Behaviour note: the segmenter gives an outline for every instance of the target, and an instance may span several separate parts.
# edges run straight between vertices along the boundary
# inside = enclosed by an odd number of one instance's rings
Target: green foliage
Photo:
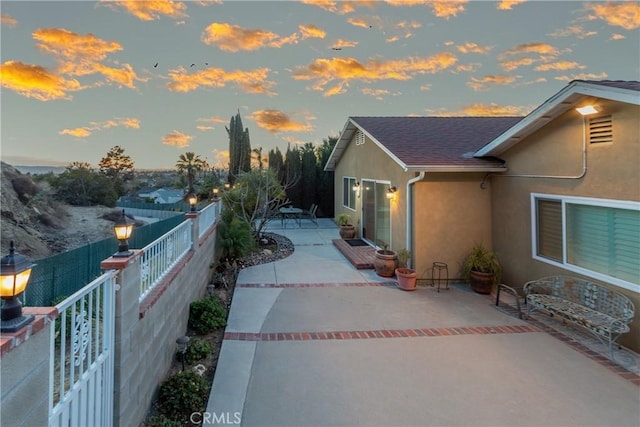
[[[351,216],[345,213],[340,213],[336,218],[336,223],[341,226],[350,225],[351,225]]]
[[[334,217],[334,196],[335,192],[334,185],[334,177],[335,173],[332,171],[325,171],[324,168],[337,142],[337,137],[331,137],[323,140],[322,144],[316,147],[317,167],[317,198],[316,202],[319,212],[326,217]]]
[[[279,182],[282,184],[284,181],[284,159],[282,154],[278,147],[269,151],[268,157],[268,161],[269,169],[273,170],[276,174]]]
[[[499,275],[501,272],[501,265],[498,256],[494,251],[490,250],[480,243],[474,245],[471,251],[464,260],[462,266],[462,270],[464,277],[468,278],[471,270],[479,272],[495,274]]]
[[[201,339],[193,338],[189,341],[185,355],[185,363],[190,365],[194,363],[204,359],[211,354],[213,350],[212,345],[208,342]]]
[[[410,251],[405,248],[403,248],[397,251],[397,258],[399,263],[399,267],[406,268],[409,261],[412,255]]]
[[[145,425],[151,427],[181,427],[184,425],[183,422],[175,420],[168,418],[164,415],[160,414],[161,415],[156,415],[151,417]]]
[[[317,202],[317,174],[316,167],[317,161],[314,148],[311,143],[307,143],[302,147],[301,154],[301,193],[300,206],[308,209],[313,204]]]
[[[217,235],[219,247],[221,251],[221,259],[226,260],[238,259],[251,252],[255,244],[255,239],[252,233],[251,228],[248,222],[236,216],[232,209],[223,209]]]
[[[208,385],[205,379],[192,371],[184,371],[171,376],[162,383],[160,387],[158,399],[158,407],[162,414],[170,419],[185,422],[189,421],[189,416],[194,412],[202,411],[208,397],[207,391]]]
[[[191,303],[189,312],[188,327],[193,330],[199,335],[203,335],[211,332],[226,325],[227,310],[220,298],[215,295],[211,295]]]
[[[176,164],[176,168],[181,176],[186,176],[188,188],[192,190],[195,179],[196,172],[200,171],[204,169],[208,166],[205,160],[204,160],[198,155],[193,152],[186,152],[185,154],[181,154]]]
[[[251,148],[248,128],[244,129],[239,110],[235,117],[231,117],[229,127],[225,127],[229,137],[229,152],[230,158],[229,171],[229,175],[228,179],[231,184],[234,184],[237,177],[241,172],[248,172],[251,168]]]
[[[108,151],[105,157],[102,158],[98,164],[100,172],[111,179],[115,190],[118,196],[125,195],[124,182],[133,179],[134,169],[134,163],[130,157],[124,154],[124,149],[116,145]]]
[[[302,206],[302,186],[301,182],[302,172],[302,167],[300,151],[296,146],[292,148],[288,146],[285,156],[285,182],[290,183],[287,189],[287,196],[294,206]]]
[[[51,185],[56,189],[55,198],[68,204],[80,206],[102,205],[114,207],[118,197],[113,184],[113,180],[107,176],[97,172],[87,162],[72,162],[63,173],[51,180]]]

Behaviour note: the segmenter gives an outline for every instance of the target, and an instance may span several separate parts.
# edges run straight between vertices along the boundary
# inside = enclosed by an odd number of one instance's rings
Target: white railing
[[[186,254],[192,248],[192,220],[188,219],[153,242],[142,249],[140,287],[139,302],[143,299]]]
[[[56,306],[59,316],[51,329],[49,395],[49,426],[100,426],[113,425],[113,356],[114,342],[116,271],[112,270],[104,274]]]
[[[199,239],[213,226],[217,219],[219,206],[221,202],[212,202],[200,212],[198,220],[199,220]]]

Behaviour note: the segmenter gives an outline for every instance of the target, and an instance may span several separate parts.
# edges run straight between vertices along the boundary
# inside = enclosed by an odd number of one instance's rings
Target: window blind
[[[560,201],[539,199],[537,201],[538,240],[537,254],[541,256],[561,262],[563,261],[562,221],[562,205]]]

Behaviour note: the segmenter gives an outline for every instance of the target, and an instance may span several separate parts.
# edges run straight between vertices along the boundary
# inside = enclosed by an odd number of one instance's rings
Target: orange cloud
[[[266,47],[280,47],[286,44],[297,43],[299,37],[296,33],[286,37],[282,37],[270,31],[255,29],[246,29],[239,26],[225,23],[211,23],[204,31],[201,38],[203,42],[208,45],[216,45],[220,50],[232,52],[257,50]]]
[[[448,19],[453,16],[457,16],[457,14],[465,11],[465,4],[468,3],[468,0],[449,0],[445,1],[439,0],[427,0],[423,3],[431,8],[435,16],[438,17]]]
[[[559,50],[551,45],[546,43],[535,42],[531,43],[520,44],[513,48],[503,52],[500,56],[503,57],[511,55],[523,54],[530,53],[536,53],[542,55],[556,56],[560,54]]]
[[[514,83],[518,77],[513,76],[499,75],[487,75],[480,79],[472,78],[470,82],[467,82],[467,86],[471,87],[474,91],[488,90],[490,86],[495,85],[509,85]]]
[[[4,26],[10,27],[12,28],[17,26],[18,22],[16,19],[7,14],[4,13],[0,15],[0,23]]]
[[[342,15],[354,12],[357,5],[358,6],[374,7],[375,1],[362,0],[352,1],[342,1],[320,0],[302,0],[302,3],[318,7],[324,10],[332,13],[336,13]]]
[[[510,10],[515,6],[517,5],[525,2],[525,0],[503,0],[498,4],[497,9],[500,10]]]
[[[541,71],[560,70],[583,69],[587,67],[574,61],[560,61],[553,63],[542,64],[534,68],[535,71]]]
[[[135,88],[135,81],[146,81],[147,79],[139,78],[133,69],[129,64],[123,64],[121,69],[109,67],[99,62],[106,60],[108,55],[122,50],[122,46],[116,42],[108,42],[97,37],[92,34],[80,35],[64,29],[53,29],[38,29],[32,35],[34,39],[38,41],[37,48],[44,52],[54,55],[59,62],[58,69],[59,73],[74,76],[82,76],[94,74],[101,74],[109,81],[131,88]]]
[[[392,94],[389,90],[381,89],[363,88],[361,91],[363,95],[370,96],[374,97],[374,98],[379,100],[383,100],[385,96],[389,95],[393,95]]]
[[[523,57],[517,59],[501,61],[500,64],[505,71],[512,71],[523,66],[528,66],[533,64],[538,61],[537,59],[528,57]]]
[[[349,81],[358,80],[369,82],[379,80],[410,80],[416,74],[436,73],[452,67],[457,61],[456,56],[449,52],[443,52],[425,58],[419,57],[409,57],[405,59],[385,61],[377,60],[370,60],[366,63],[360,63],[356,58],[347,58],[317,59],[308,66],[299,68],[293,75],[294,80],[315,80],[312,90],[323,91],[325,96],[329,96],[345,92]],[[325,90],[326,86],[334,81],[340,81],[337,85]]]
[[[470,63],[466,64],[457,64],[455,67],[455,71],[458,72],[472,72],[482,67],[482,63]]]
[[[358,45],[358,42],[354,41],[350,41],[342,39],[337,39],[331,46],[332,48],[337,49],[354,47]]]
[[[584,39],[584,38],[597,35],[597,31],[590,31],[586,32],[582,26],[578,25],[574,25],[566,28],[557,30],[547,35],[555,38],[562,37],[576,36],[580,39]]]
[[[422,24],[418,22],[414,21],[402,21],[395,24],[396,28],[403,29],[417,29],[422,27]]]
[[[615,33],[611,35],[610,39],[613,40],[621,40],[626,38],[627,37],[621,34]]]
[[[605,71],[601,73],[579,73],[568,76],[561,76],[555,77],[555,80],[563,81],[582,80],[590,80],[605,79],[609,76]]]
[[[371,22],[363,18],[359,18],[353,17],[347,20],[348,23],[354,26],[364,28],[370,28],[371,26]]]
[[[175,19],[187,17],[186,12],[186,7],[185,3],[168,0],[146,0],[142,1],[132,0],[119,1],[113,0],[100,0],[102,4],[114,10],[121,9],[143,21],[150,21],[159,19],[163,16]]]
[[[491,51],[492,47],[490,46],[481,46],[472,42],[468,42],[461,45],[456,46],[458,51],[465,54],[470,53],[485,54]]]
[[[90,129],[83,127],[79,127],[81,128],[69,129],[62,129],[64,130],[57,132],[61,135],[69,135],[78,138],[84,138],[90,136],[92,133]]]
[[[2,87],[12,90],[21,95],[30,98],[34,98],[41,101],[46,101],[58,99],[71,99],[67,92],[76,91],[82,89],[81,84],[75,79],[68,80],[61,76],[49,72],[43,67],[36,65],[27,64],[17,61],[8,61],[0,66],[0,80]]]
[[[621,27],[626,30],[632,30],[640,27],[640,5],[637,1],[626,2],[617,2],[595,3],[586,5],[586,10],[594,12],[586,18],[593,21],[599,19],[606,21],[608,25]]]
[[[291,120],[287,114],[278,110],[259,110],[251,114],[249,118],[254,120],[258,126],[272,133],[287,132],[307,132],[314,129],[311,125]]]
[[[274,93],[269,89],[276,83],[268,80],[269,68],[264,68],[247,71],[235,70],[229,71],[219,68],[212,67],[189,75],[183,67],[177,69],[168,71],[169,77],[172,81],[166,85],[169,90],[176,92],[189,92],[197,89],[201,87],[208,87],[215,88],[224,87],[229,83],[233,83],[247,93],[259,93],[273,95]]]
[[[436,116],[515,116],[525,116],[533,109],[529,107],[519,106],[503,106],[493,103],[490,104],[476,103],[464,107],[460,110],[456,111],[448,111],[440,110],[430,114]]]
[[[179,131],[175,130],[166,135],[162,139],[162,144],[173,146],[179,148],[184,148],[188,147],[190,142],[193,138],[193,136],[187,135]]]
[[[228,150],[223,150],[213,149],[212,152],[214,158],[214,162],[213,167],[219,168],[221,169],[225,169],[229,167],[230,157]]]
[[[311,24],[306,25],[299,25],[298,27],[300,34],[301,39],[313,38],[319,38],[324,39],[326,36],[326,32],[320,28]]]
[[[121,126],[129,128],[138,129],[140,128],[140,123],[139,119],[133,118],[116,118],[101,122],[90,122],[89,126],[87,126],[71,129],[64,129],[58,133],[61,135],[69,135],[78,138],[82,138],[90,136],[95,131]]]
[[[213,130],[216,128],[212,126],[198,125],[197,124],[196,129],[202,132]]]
[[[225,119],[221,117],[215,116],[211,116],[213,117],[203,118],[199,118],[195,121],[199,122],[203,122],[216,123],[224,124],[228,123],[228,119]]]

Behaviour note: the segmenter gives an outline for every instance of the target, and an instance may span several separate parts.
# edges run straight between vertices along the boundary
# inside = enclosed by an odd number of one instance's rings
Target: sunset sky
[[[525,115],[574,79],[640,80],[640,6],[639,2],[523,1],[429,1],[421,0],[351,1],[308,0],[299,1],[1,1],[1,158],[12,165],[67,165],[74,160],[97,164],[113,145],[121,145],[139,168],[173,168],[180,154],[191,150],[213,165],[226,166],[229,119],[239,111],[253,147],[262,146],[264,154],[277,146],[284,152],[288,144],[319,143],[329,136],[337,136],[349,116],[465,115]]]

